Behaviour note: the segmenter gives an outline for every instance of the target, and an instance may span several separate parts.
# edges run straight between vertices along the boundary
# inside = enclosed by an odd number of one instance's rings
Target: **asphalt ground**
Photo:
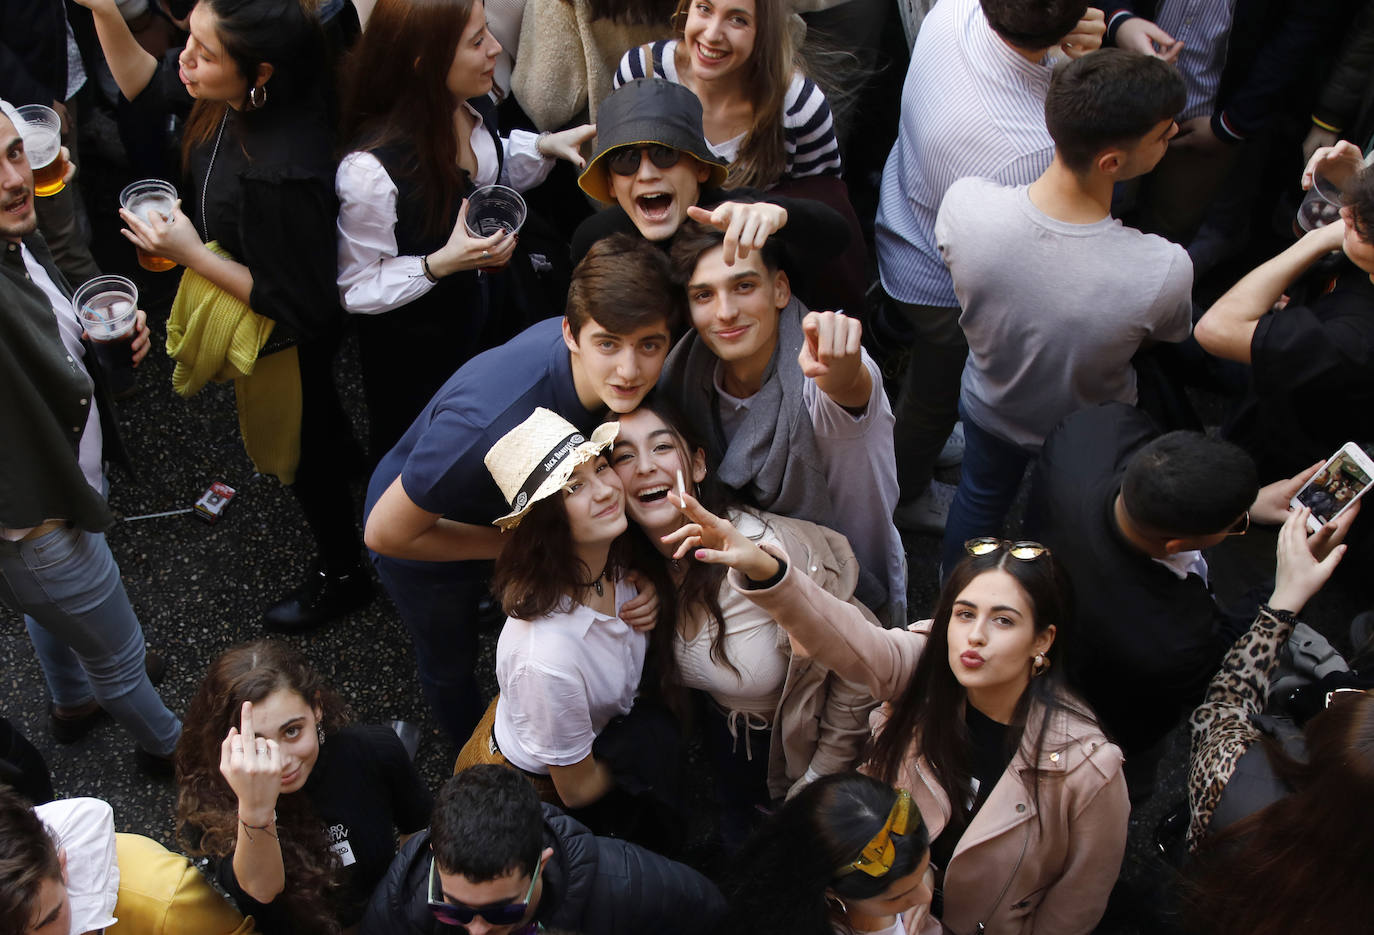
[[[262,610],[301,580],[314,549],[293,496],[274,480],[256,475],[240,443],[231,386],[213,384],[188,401],[173,394],[170,382],[172,365],[163,351],[165,315],[178,273],[145,273],[134,264],[134,249],[118,236],[112,201],[126,179],[118,168],[97,166],[87,172],[88,197],[96,227],[96,256],[106,271],[127,274],[139,282],[154,333],[154,351],[138,371],[139,393],[119,406],[119,421],[134,458],[136,475],[112,469],[110,503],[125,519],[109,532],[109,541],[149,643],[169,664],[161,695],[174,711],[183,713],[208,663],[226,647],[265,635],[259,623]],[[56,745],[48,734],[46,689],[20,620],[0,608],[0,709],[39,749],[49,765],[58,796],[96,796],[112,803],[118,830],[140,832],[174,848],[174,786],[145,777],[135,766],[131,737],[111,722],[71,745]],[[370,606],[318,631],[284,639],[301,649],[351,704],[356,719],[365,723],[401,719],[418,724],[423,735],[416,764],[427,782],[436,789],[449,774],[457,749],[438,729],[420,695],[408,635],[381,588]],[[1120,895],[1100,932],[1158,932],[1156,887],[1168,877],[1151,844],[1158,817],[1183,798],[1187,743],[1177,735],[1161,769],[1155,794],[1135,810]],[[1274,533],[1257,529],[1242,538],[1229,540],[1209,554],[1219,594],[1232,598],[1272,573]],[[929,615],[937,593],[938,538],[920,535],[907,537],[912,615]],[[691,821],[689,859],[710,867],[719,855],[711,842],[708,779],[699,757],[693,757],[690,780],[697,812]],[[1304,616],[1345,650],[1344,627],[1360,607],[1349,588],[1337,586],[1318,596]],[[208,525],[188,514],[143,520],[136,517],[190,507],[212,481],[228,482],[238,493],[218,524]],[[366,438],[354,339],[348,338],[340,355],[336,381],[358,438]],[[479,674],[490,694],[497,689],[491,667],[496,633],[486,634],[486,656]],[[338,506],[359,513],[365,478],[354,478],[354,502]],[[949,482],[957,479],[957,469],[940,475]]]

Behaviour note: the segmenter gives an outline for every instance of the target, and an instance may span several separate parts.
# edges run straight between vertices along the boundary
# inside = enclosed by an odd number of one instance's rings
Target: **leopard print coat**
[[[1262,605],[1251,627],[1230,649],[1209,686],[1205,699],[1190,717],[1191,749],[1188,785],[1191,819],[1188,835],[1189,848],[1194,851],[1209,827],[1214,810],[1241,757],[1262,736],[1251,717],[1261,714],[1266,703],[1271,677],[1279,662],[1279,652],[1298,621],[1294,615],[1285,611],[1275,611]]]

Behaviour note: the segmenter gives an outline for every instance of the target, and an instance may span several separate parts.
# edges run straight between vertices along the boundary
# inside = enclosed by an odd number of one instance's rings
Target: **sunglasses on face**
[[[1244,535],[1248,530],[1250,523],[1250,516],[1248,508],[1243,514],[1225,533],[1226,536]]]
[[[606,165],[610,172],[622,176],[632,176],[638,172],[641,164],[642,155],[647,155],[654,166],[661,170],[666,170],[677,164],[682,155],[680,151],[671,147],[659,144],[641,146],[637,145],[621,147],[614,150],[607,156]]]
[[[542,866],[537,866],[531,880],[530,887],[522,901],[478,907],[471,907],[459,902],[452,901],[444,895],[434,859],[432,857],[429,875],[429,890],[428,905],[436,920],[450,926],[465,926],[473,922],[479,915],[491,926],[509,926],[519,923],[528,911],[535,884],[539,877]]]
[[[1007,550],[1012,557],[1021,561],[1032,561],[1050,553],[1049,547],[1031,540],[1011,541],[994,537],[979,537],[965,541],[964,547],[967,554],[975,556],[984,556],[1003,549]]]

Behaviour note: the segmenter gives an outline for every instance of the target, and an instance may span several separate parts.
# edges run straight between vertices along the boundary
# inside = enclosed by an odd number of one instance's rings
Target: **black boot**
[[[373,596],[373,584],[361,565],[347,573],[331,575],[315,563],[302,585],[266,611],[264,615],[264,626],[270,630],[280,632],[297,632],[312,629],[346,615],[368,604]]]

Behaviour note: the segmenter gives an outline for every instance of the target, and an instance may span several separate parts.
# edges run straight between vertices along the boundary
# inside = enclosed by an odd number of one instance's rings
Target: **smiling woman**
[[[178,833],[191,854],[211,857],[218,881],[264,933],[336,932],[355,924],[395,853],[394,832],[407,836],[427,825],[431,799],[398,738],[388,727],[348,726],[345,704],[299,652],[275,641],[261,641],[229,649],[213,662],[190,707],[177,753]]]

